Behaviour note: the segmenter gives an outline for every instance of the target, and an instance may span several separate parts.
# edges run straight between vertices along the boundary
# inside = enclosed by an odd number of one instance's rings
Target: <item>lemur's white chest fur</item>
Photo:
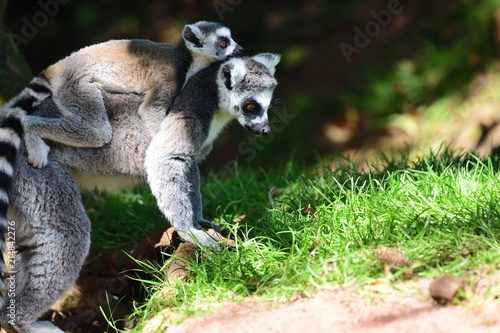
[[[234,117],[228,113],[227,112],[223,112],[217,111],[212,119],[210,126],[208,135],[202,147],[202,150],[208,146],[212,145],[213,142],[217,137],[221,131]]]

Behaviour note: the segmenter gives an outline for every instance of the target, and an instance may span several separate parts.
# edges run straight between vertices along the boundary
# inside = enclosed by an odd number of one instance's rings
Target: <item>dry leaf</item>
[[[235,241],[226,238],[214,230],[213,229],[209,229],[205,232],[207,232],[207,234],[220,240],[221,244],[226,246],[229,247],[236,247],[236,245]]]
[[[164,247],[176,246],[179,245],[180,241],[175,239],[178,238],[174,227],[169,227],[163,234],[159,242],[155,244],[155,248]]]
[[[242,215],[237,218],[233,219],[233,222],[237,222],[236,223],[240,222],[244,219],[246,218],[246,214],[244,214]]]
[[[373,292],[384,294],[390,294],[395,292],[395,291],[389,279],[384,278],[378,278],[370,285],[365,287],[368,289],[372,291]]]
[[[307,208],[304,213],[305,214],[308,216],[314,215],[313,214],[314,212],[310,204],[309,204]]]

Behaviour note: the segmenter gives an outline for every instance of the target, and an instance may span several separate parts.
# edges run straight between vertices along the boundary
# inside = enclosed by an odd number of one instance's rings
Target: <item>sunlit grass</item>
[[[200,253],[200,260],[193,262],[189,279],[169,287],[169,297],[164,296],[165,268],[168,262],[151,264],[143,269],[150,273],[151,281],[142,281],[151,294],[145,304],[137,304],[135,318],[140,328],[155,313],[167,306],[184,317],[197,316],[214,310],[213,304],[238,301],[246,297],[258,296],[264,299],[283,301],[298,293],[313,293],[339,285],[352,285],[361,287],[384,275],[383,265],[377,260],[374,250],[382,246],[398,249],[417,267],[412,275],[402,275],[409,267],[401,268],[395,279],[433,277],[445,274],[465,275],[481,266],[495,272],[499,268],[500,208],[498,204],[500,195],[500,182],[497,173],[500,161],[496,156],[483,161],[471,156],[458,157],[447,151],[441,154],[425,156],[417,159],[400,158],[393,160],[386,158],[384,163],[370,172],[361,173],[343,160],[338,159],[309,170],[301,168],[296,162],[290,162],[285,168],[270,170],[237,171],[232,177],[222,179],[216,174],[210,174],[202,183],[206,217],[213,218],[237,244],[235,249],[223,248],[218,255]],[[270,186],[275,186],[281,190],[274,195],[272,204],[268,199]],[[232,220],[244,214],[238,223]]]

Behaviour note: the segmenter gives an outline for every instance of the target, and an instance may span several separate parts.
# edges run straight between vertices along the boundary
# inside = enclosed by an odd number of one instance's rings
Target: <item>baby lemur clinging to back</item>
[[[29,166],[23,153],[22,124],[25,115],[16,108],[0,109],[0,146],[9,148],[0,151],[0,227],[6,233],[10,221],[15,221],[16,245],[15,267],[8,277],[17,283],[7,286],[0,313],[1,325],[9,332],[40,333],[47,323],[34,322],[75,280],[88,250],[90,225],[73,181],[61,164],[79,172],[88,173],[133,176],[147,180],[162,212],[183,237],[209,247],[218,247],[215,240],[201,230],[200,225],[210,225],[202,217],[197,163],[208,154],[217,135],[227,122],[234,118],[252,134],[263,135],[270,131],[267,113],[276,83],[274,72],[280,57],[272,54],[262,54],[252,57],[234,58],[211,65],[192,76],[171,105],[156,134],[152,138],[135,110],[144,102],[144,95],[126,95],[104,93],[114,133],[111,143],[101,148],[76,148],[56,144],[52,146],[49,162],[45,168],[37,169]],[[50,114],[58,112],[58,105],[51,99],[46,99],[36,107]],[[9,304],[15,304],[12,320]],[[0,248],[5,249],[5,242],[0,239]],[[3,266],[2,275],[8,274]],[[13,188],[9,195],[10,182]]]

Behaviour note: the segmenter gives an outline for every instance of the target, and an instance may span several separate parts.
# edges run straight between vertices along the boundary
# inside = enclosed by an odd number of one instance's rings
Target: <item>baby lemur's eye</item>
[[[223,37],[219,39],[219,46],[222,48],[226,48],[229,44],[229,39],[225,37]]]
[[[254,111],[255,107],[255,104],[249,104],[246,106],[246,110],[250,112],[253,111]]]

